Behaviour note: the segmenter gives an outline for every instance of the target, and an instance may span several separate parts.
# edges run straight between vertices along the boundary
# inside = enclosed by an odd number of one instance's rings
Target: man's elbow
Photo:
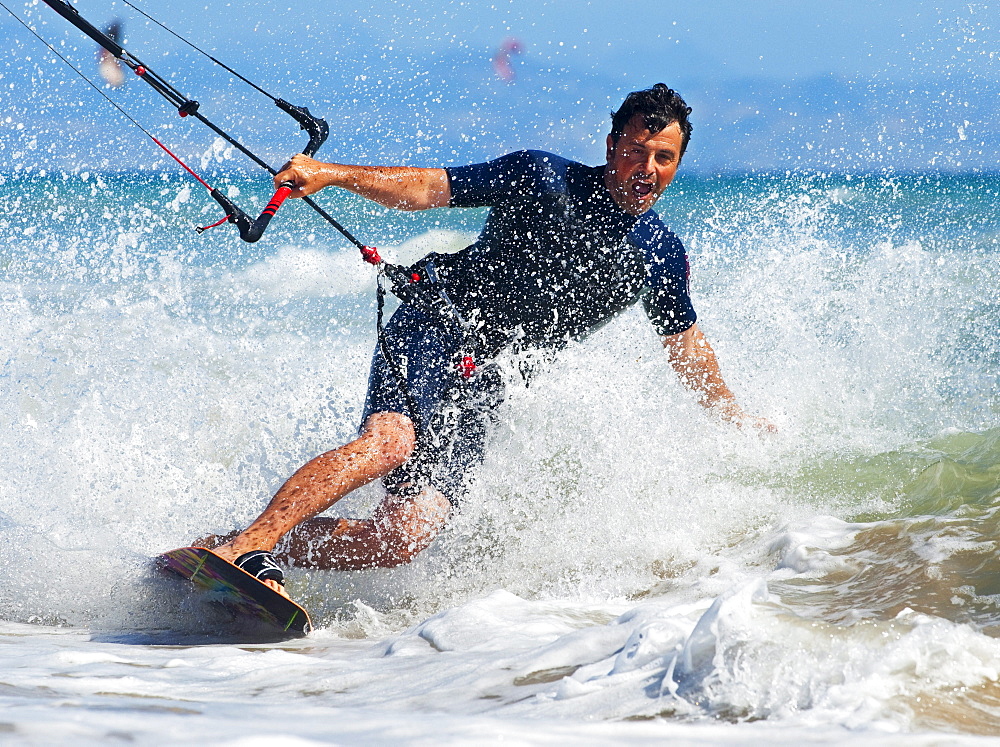
[[[662,344],[671,362],[685,360],[689,357],[693,350],[699,334],[696,324],[692,324],[689,328],[679,333],[671,335],[666,335],[661,337]]]
[[[443,169],[428,169],[422,173],[422,178],[417,181],[415,185],[416,189],[405,199],[400,202],[398,209],[411,212],[450,206],[451,192],[447,174]]]
[[[407,212],[414,212],[443,207],[448,207],[450,200],[435,194],[427,194],[413,197],[409,199],[400,201],[390,207]]]

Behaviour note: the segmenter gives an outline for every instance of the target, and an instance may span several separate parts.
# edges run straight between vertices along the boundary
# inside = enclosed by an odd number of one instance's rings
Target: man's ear
[[[614,141],[611,135],[609,134],[606,140],[607,148],[606,158],[609,162],[613,153],[614,145]]]

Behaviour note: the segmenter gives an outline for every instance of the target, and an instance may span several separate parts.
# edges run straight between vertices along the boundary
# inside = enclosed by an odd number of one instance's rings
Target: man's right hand
[[[325,169],[329,164],[318,161],[302,154],[296,154],[282,169],[274,178],[276,188],[287,181],[293,185],[290,197],[299,198],[314,194],[330,184]]]

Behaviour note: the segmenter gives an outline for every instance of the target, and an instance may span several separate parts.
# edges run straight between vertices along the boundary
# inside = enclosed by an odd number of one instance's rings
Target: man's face
[[[605,183],[617,205],[629,214],[637,216],[650,209],[673,179],[678,169],[682,142],[682,132],[678,123],[671,124],[656,134],[652,134],[646,127],[641,116],[637,114],[625,127],[617,143],[613,143],[610,134],[607,139],[607,168],[605,174]]]

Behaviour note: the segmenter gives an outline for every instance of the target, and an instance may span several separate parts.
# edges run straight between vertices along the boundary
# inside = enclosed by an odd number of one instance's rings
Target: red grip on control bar
[[[273,217],[274,215],[291,193],[293,185],[289,182],[284,182],[278,187],[271,200],[265,208],[262,213]]]

